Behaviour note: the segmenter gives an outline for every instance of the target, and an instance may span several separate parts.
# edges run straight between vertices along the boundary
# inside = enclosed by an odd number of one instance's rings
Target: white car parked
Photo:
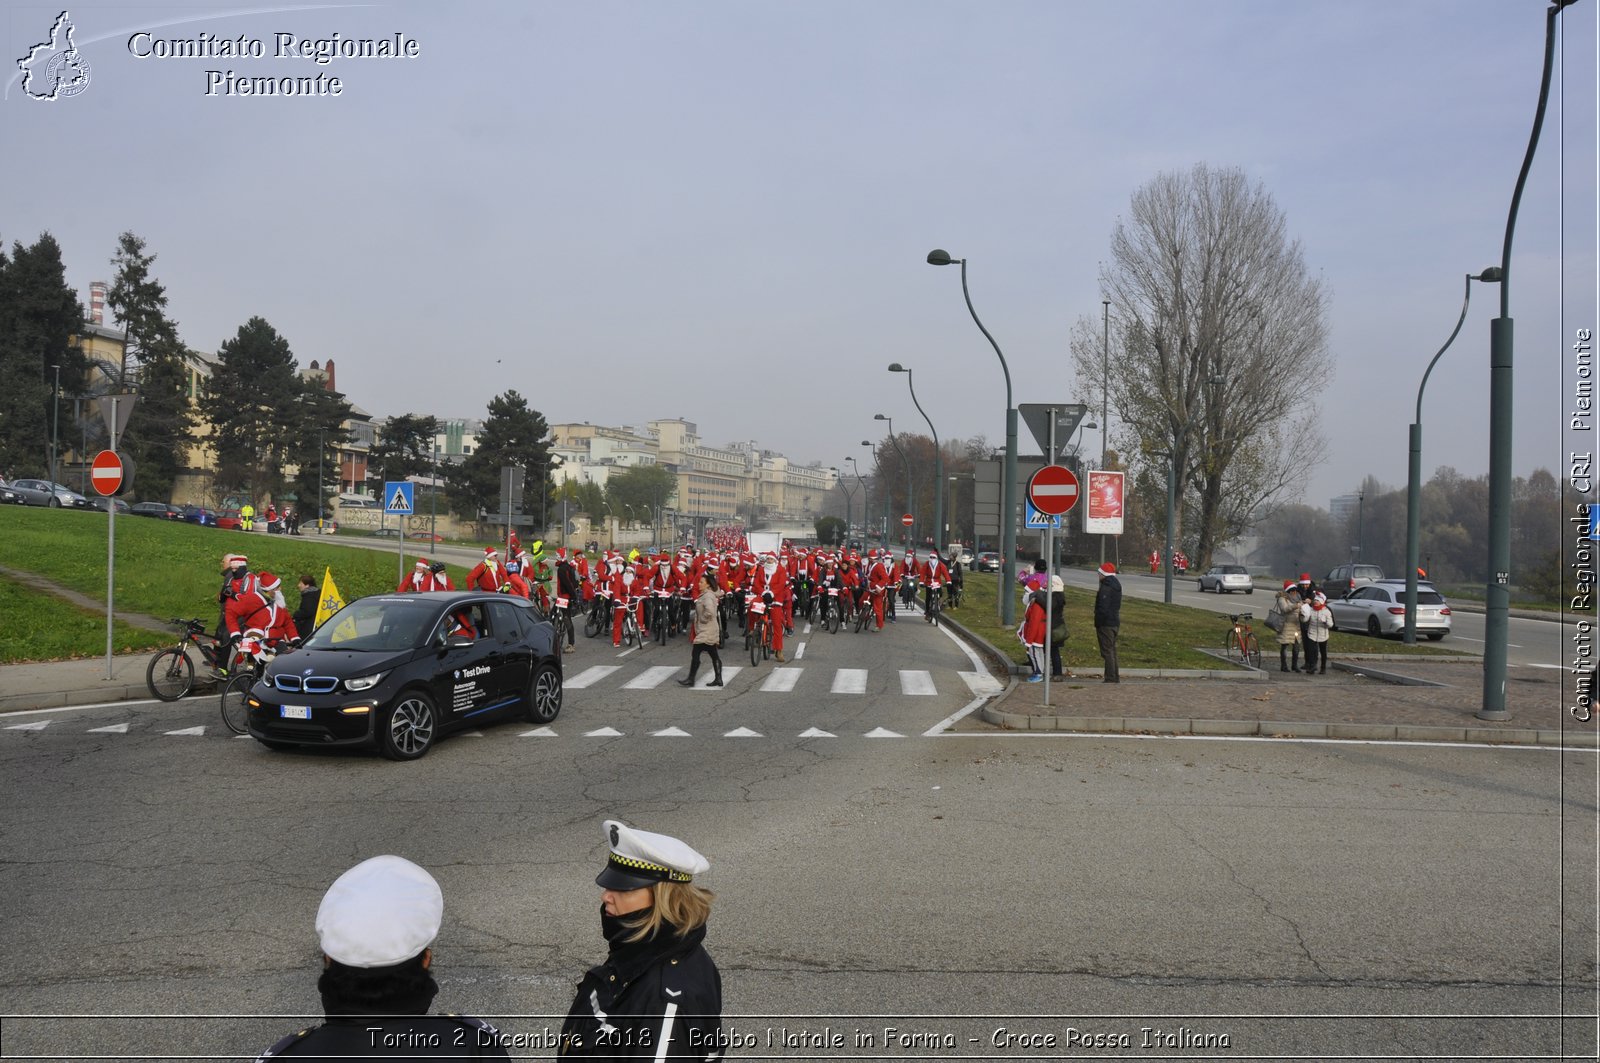
[[[1382,579],[1355,588],[1342,598],[1328,600],[1327,605],[1331,612],[1335,629],[1346,632],[1364,632],[1374,637],[1401,636],[1405,626],[1405,580]],[[1434,642],[1442,639],[1451,631],[1451,610],[1443,597],[1430,582],[1418,581],[1416,632]]]
[[[1222,564],[1213,566],[1197,579],[1198,589],[1202,593],[1210,589],[1220,594],[1241,591],[1247,594],[1253,594],[1253,579],[1244,566]]]

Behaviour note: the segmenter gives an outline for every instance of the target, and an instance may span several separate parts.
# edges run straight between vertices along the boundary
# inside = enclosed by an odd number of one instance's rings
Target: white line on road
[[[923,737],[957,738],[982,737],[1017,739],[1074,739],[1171,740],[1182,741],[1341,745],[1363,745],[1403,747],[1470,749],[1489,751],[1535,751],[1596,754],[1600,750],[1589,748],[1515,744],[1495,744],[1479,742],[1436,742],[1401,740],[1370,740],[1327,738],[1285,738],[1265,736],[1241,736],[1174,734],[1134,734],[1118,732],[977,731],[936,733],[929,730]]]
[[[677,674],[680,670],[678,666],[666,665],[668,666],[652,666],[622,685],[622,689],[635,690],[646,690],[653,689],[659,686],[669,678]]]
[[[194,727],[163,732],[165,735],[174,736],[203,736],[206,731],[206,727],[202,725]]]
[[[764,692],[776,692],[785,693],[792,692],[804,671],[803,668],[780,668],[774,670],[762,684],[759,689]]]
[[[834,694],[865,694],[868,669],[838,669],[833,680],[830,692]]]
[[[899,670],[899,676],[902,695],[927,696],[937,695],[937,690],[930,672],[923,670]]]
[[[613,665],[597,665],[586,669],[577,675],[566,679],[564,685],[565,689],[580,689],[588,687],[602,679],[621,669],[621,666]]]
[[[747,727],[741,727],[724,734],[723,737],[728,738],[760,738],[765,736]]]
[[[3,713],[3,717],[8,718],[105,708],[123,708],[147,705],[158,705],[164,703],[154,699],[143,699],[139,700],[96,703],[30,710]]]
[[[709,687],[706,682],[700,682],[692,689],[703,692],[724,689],[729,682],[742,670],[742,666],[725,666],[722,670],[722,675],[724,682],[724,688]]]
[[[55,721],[46,720],[9,726],[4,729],[9,730],[41,731]]]
[[[129,727],[128,721],[123,723],[97,728],[90,729],[85,733],[120,733],[124,734],[128,733]]]
[[[655,737],[691,737],[690,733],[674,726],[650,733]]]
[[[798,661],[803,658],[807,643],[802,641],[795,648],[793,660]],[[809,626],[806,632],[809,633]]]

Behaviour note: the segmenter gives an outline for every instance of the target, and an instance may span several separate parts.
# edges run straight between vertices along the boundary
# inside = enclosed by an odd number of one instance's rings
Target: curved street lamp
[[[867,514],[870,501],[870,494],[866,483],[860,472],[857,460],[852,456],[847,456],[844,460],[850,464],[863,494],[863,540],[867,537],[868,518]]]
[[[934,514],[935,525],[934,540],[934,550],[942,552],[945,535],[943,516],[944,469],[939,438],[932,422],[917,400],[914,389],[913,370],[904,367],[896,361],[888,366],[888,371],[895,373],[905,373],[908,378],[908,384],[913,402],[929,427],[935,447],[936,467]]]
[[[1465,274],[1463,304],[1455,327],[1443,345],[1428,363],[1419,385],[1415,419],[1409,427],[1409,446],[1407,508],[1407,584],[1405,594],[1405,619],[1403,639],[1405,644],[1414,645],[1416,640],[1417,591],[1420,545],[1421,446],[1422,442],[1421,416],[1423,393],[1434,366],[1459,334],[1469,307],[1471,282],[1498,283],[1502,278],[1500,267],[1489,267],[1477,275]]]
[[[836,476],[836,485],[846,494],[846,517],[844,535],[845,540],[849,538],[851,521],[851,509],[853,492],[846,486],[842,476],[841,471],[838,467],[828,467]]]
[[[889,493],[882,483],[882,472],[875,444],[868,440],[862,440],[861,445],[870,449],[873,456],[875,475],[878,479],[883,509],[883,516],[880,528],[879,544],[882,548],[887,546],[887,535],[889,504]]]
[[[1015,621],[1015,595],[1003,590],[1014,585],[1017,512],[1016,485],[1017,467],[1017,411],[1013,402],[1012,387],[1007,364],[997,343],[979,319],[972,304],[967,283],[965,258],[954,259],[944,249],[935,249],[928,254],[927,263],[942,267],[959,261],[963,293],[970,315],[999,357],[1006,385],[1006,443],[1002,490],[1002,509],[1000,522],[1002,543],[1001,593],[997,595],[1001,621],[1008,626]]]
[[[912,497],[912,483],[910,463],[904,451],[899,444],[893,430],[892,418],[880,413],[875,415],[873,419],[888,422],[890,441],[896,451],[901,457],[906,476],[906,507],[908,512],[915,516]],[[909,542],[914,542],[914,525],[906,529],[905,534]]]

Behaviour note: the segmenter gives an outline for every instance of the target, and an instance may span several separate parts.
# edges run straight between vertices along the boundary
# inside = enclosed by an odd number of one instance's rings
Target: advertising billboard
[[[1121,472],[1090,470],[1088,474],[1087,506],[1085,510],[1084,529],[1085,534],[1102,534],[1121,535],[1124,530],[1124,500],[1125,474]]]

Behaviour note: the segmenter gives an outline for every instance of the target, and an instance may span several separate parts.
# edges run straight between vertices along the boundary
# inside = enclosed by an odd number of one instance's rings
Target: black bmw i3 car
[[[562,662],[553,625],[529,602],[519,597],[478,592],[434,592],[369,596],[349,603],[307,638],[300,649],[274,659],[248,698],[249,734],[270,748],[372,746],[389,759],[405,760],[423,757],[437,740],[452,732],[510,719],[549,724],[560,712],[563,689]]]

